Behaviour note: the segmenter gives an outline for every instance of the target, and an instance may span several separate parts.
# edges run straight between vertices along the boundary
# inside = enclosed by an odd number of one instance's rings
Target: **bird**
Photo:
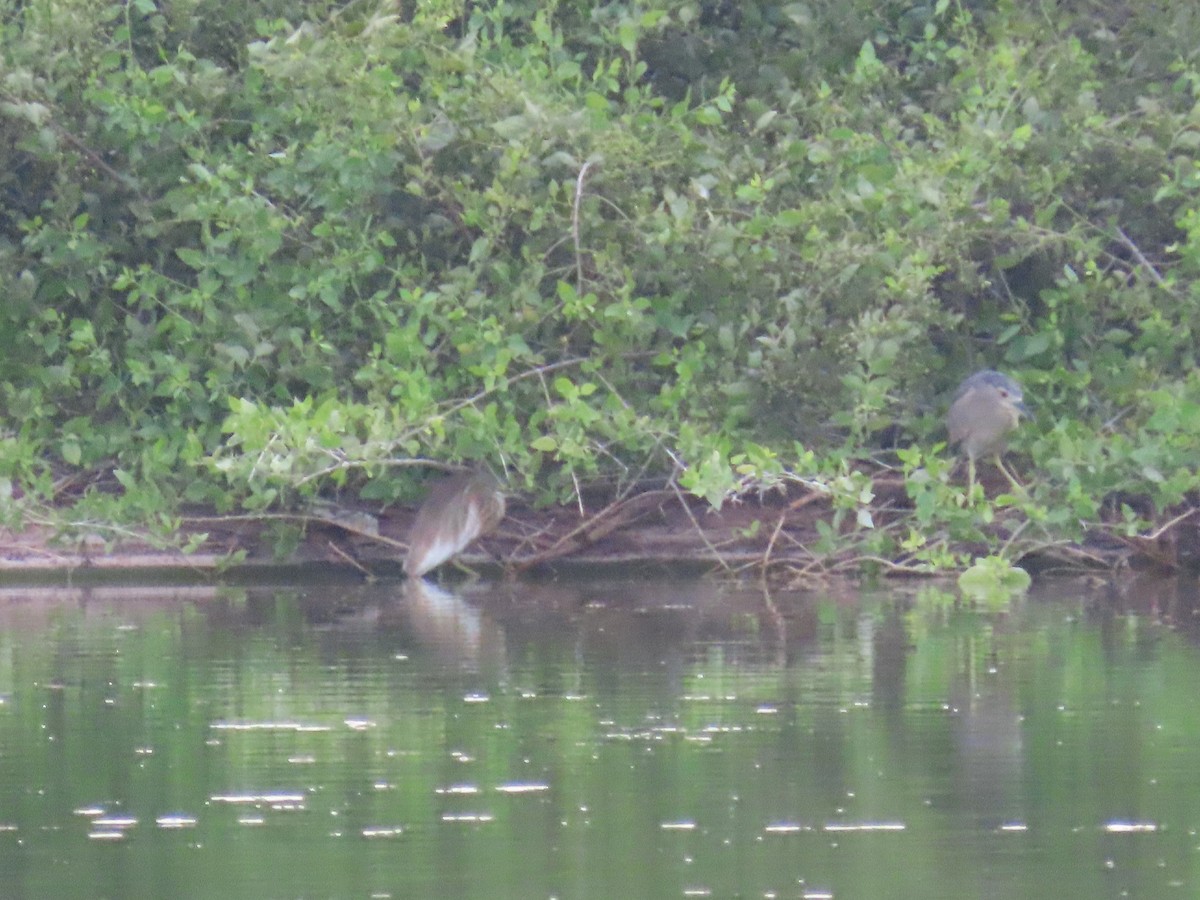
[[[1022,414],[1029,414],[1023,400],[1023,390],[1015,380],[995,370],[986,369],[973,373],[960,384],[946,417],[950,444],[958,444],[968,457],[968,498],[974,491],[976,460],[981,457],[992,457],[997,467],[1016,488],[1020,485],[1000,460],[1005,449],[1007,435],[1018,426]]]
[[[421,506],[410,530],[407,554],[403,569],[410,578],[419,578],[451,558],[481,536],[493,530],[505,516],[505,498],[496,479],[487,471],[474,471],[457,474],[438,483]]]

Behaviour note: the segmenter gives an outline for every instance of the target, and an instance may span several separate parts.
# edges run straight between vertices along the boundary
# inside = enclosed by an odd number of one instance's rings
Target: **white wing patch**
[[[459,530],[455,529],[453,523],[446,523],[434,534],[428,545],[408,561],[406,568],[409,574],[418,577],[430,571],[449,559],[476,539],[481,534],[482,522],[478,507],[474,504],[469,504],[466,518]]]

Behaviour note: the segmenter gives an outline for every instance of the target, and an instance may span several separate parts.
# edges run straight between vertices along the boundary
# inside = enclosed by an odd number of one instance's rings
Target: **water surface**
[[[775,595],[699,582],[634,579],[622,582],[474,585],[446,592],[394,583],[240,589],[186,588],[7,589],[0,592],[0,886],[4,898],[740,897],[885,898],[1200,896],[1200,651],[1191,628],[1194,589],[1174,583],[1131,585],[1122,591],[1061,584],[986,610],[964,606],[945,588],[925,586],[862,593],[846,588]]]

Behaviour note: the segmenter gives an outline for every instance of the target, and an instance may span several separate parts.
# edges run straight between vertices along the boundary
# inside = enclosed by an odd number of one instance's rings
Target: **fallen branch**
[[[625,500],[616,501],[557,539],[549,548],[524,558],[510,559],[510,563],[517,571],[567,556],[584,546],[599,540],[627,524],[646,512],[645,508],[659,503],[664,495],[670,495],[665,491],[650,491]]]
[[[343,519],[315,514],[285,513],[262,513],[254,514],[211,516],[194,516],[184,517],[181,521],[191,524],[203,525],[208,524],[230,524],[244,522],[286,521],[299,523],[303,525],[316,524],[330,526],[363,539],[396,549],[404,553],[408,552],[408,544],[368,530],[360,528]]]
[[[733,570],[725,558],[710,541],[694,515],[686,499],[677,485],[672,482],[672,488],[686,515],[693,525],[702,542],[707,548],[714,559],[721,567],[732,574]]]

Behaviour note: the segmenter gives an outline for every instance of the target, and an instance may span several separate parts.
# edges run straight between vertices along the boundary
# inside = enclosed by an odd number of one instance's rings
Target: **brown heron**
[[[1017,427],[1022,414],[1028,414],[1020,385],[1011,378],[995,370],[981,370],[966,378],[960,385],[948,412],[947,421],[950,443],[960,445],[968,457],[968,497],[972,494],[976,475],[976,460],[981,457],[992,457],[997,467],[1015,488],[1020,485],[1001,461],[1008,433]]]
[[[415,578],[423,575],[452,557],[478,538],[494,529],[505,515],[505,498],[495,478],[489,472],[468,472],[447,478],[435,486],[419,510],[410,532],[409,547],[404,566],[407,575]]]

